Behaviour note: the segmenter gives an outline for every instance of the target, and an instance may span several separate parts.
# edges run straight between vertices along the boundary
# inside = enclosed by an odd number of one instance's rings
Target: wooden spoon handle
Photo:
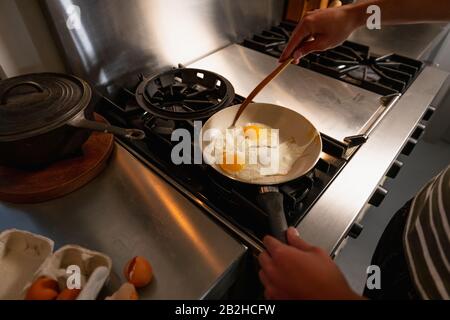
[[[241,105],[236,115],[232,124],[234,127],[237,121],[240,117],[245,109],[253,100],[265,86],[278,76],[281,72],[285,70],[289,64],[291,64],[294,59],[290,58],[281,64],[273,71],[263,80],[258,85],[249,95],[244,101]]]

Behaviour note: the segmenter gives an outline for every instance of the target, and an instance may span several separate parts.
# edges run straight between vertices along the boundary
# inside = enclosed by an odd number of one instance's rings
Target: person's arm
[[[330,257],[322,250],[307,243],[300,238],[295,228],[290,228],[287,233],[287,237],[289,245],[284,244],[272,237],[265,237],[264,244],[267,250],[259,256],[259,261],[261,268],[259,275],[261,281],[265,288],[265,298],[273,300],[323,300],[327,299],[340,300],[352,300],[365,299],[353,291],[348,284],[340,270]]]
[[[297,63],[301,57],[311,52],[326,50],[337,46],[347,39],[354,30],[366,24],[368,17],[367,8],[371,5],[376,5],[380,7],[381,11],[381,25],[429,22],[437,22],[450,20],[450,0],[433,0],[432,2],[421,0],[367,0],[340,7],[313,11],[308,13],[300,22],[294,31],[288,45],[280,58],[280,63],[293,56]],[[312,36],[316,39],[313,41],[305,41]]]

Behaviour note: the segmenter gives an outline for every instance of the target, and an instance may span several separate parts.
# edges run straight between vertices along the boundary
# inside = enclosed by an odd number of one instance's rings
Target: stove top
[[[261,241],[264,236],[268,234],[270,229],[267,214],[258,207],[256,198],[258,194],[258,187],[243,184],[224,177],[208,166],[203,164],[189,164],[175,165],[172,161],[171,155],[174,145],[178,143],[171,140],[173,130],[182,128],[189,131],[194,137],[195,124],[193,119],[168,119],[144,110],[137,101],[135,94],[136,85],[128,88],[114,89],[115,95],[108,97],[104,96],[96,106],[96,110],[108,119],[112,124],[142,129],[146,132],[147,138],[142,141],[121,140],[122,143],[170,177],[174,181],[188,191],[198,200],[226,219],[249,237],[255,241]],[[314,169],[307,175],[296,180],[280,186],[280,191],[284,194],[287,221],[291,225],[297,225],[345,165],[346,161],[324,151],[321,158]],[[240,104],[243,100],[241,96],[236,95],[228,105]],[[325,136],[324,145],[324,150],[329,142]],[[192,142],[192,155],[197,146]]]
[[[420,73],[424,66],[422,62],[395,54],[391,54],[383,56],[378,56],[371,54],[369,47],[349,41],[345,41],[342,45],[324,52],[316,53],[312,53],[302,58],[299,64],[301,66],[346,82],[379,94],[384,96],[398,93],[403,94]],[[289,22],[282,22],[281,24],[254,36],[251,38],[244,40],[243,45],[276,58],[280,57],[296,25]]]
[[[295,26],[288,23],[283,23],[247,40],[242,45],[232,45],[194,63],[186,68],[174,69],[150,78],[137,74],[123,86],[103,88],[103,95],[95,109],[115,125],[145,130],[147,137],[143,141],[119,139],[124,146],[164,174],[173,185],[191,196],[198,203],[237,231],[244,243],[248,239],[260,244],[262,239],[270,230],[267,214],[257,205],[258,188],[228,179],[205,164],[175,164],[171,156],[177,141],[172,141],[172,134],[175,129],[183,129],[193,137],[198,126],[197,120],[206,121],[211,115],[225,107],[241,103],[243,99],[277,63],[275,58],[280,56]],[[422,69],[422,63],[395,54],[381,57],[371,55],[368,47],[346,41],[342,46],[322,53],[311,54],[301,60],[300,65],[305,68],[290,66],[258,96],[258,101],[283,105],[296,111],[308,118],[320,130],[323,141],[323,150],[321,158],[313,170],[301,178],[279,186],[284,196],[286,218],[289,225],[297,225],[305,216],[338,175],[358,149],[358,144],[352,146],[347,138],[366,136],[398,100],[399,94],[405,91]],[[198,147],[192,138],[189,159],[194,163]]]

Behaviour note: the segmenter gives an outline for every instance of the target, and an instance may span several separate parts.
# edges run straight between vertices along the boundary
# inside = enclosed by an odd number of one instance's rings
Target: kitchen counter
[[[371,51],[376,54],[381,55],[394,53],[416,59],[427,61],[432,61],[435,51],[439,49],[440,43],[448,32],[450,28],[450,24],[437,23],[435,24],[425,24],[402,25],[394,26],[383,26],[381,30],[370,30],[364,27],[357,30],[350,36],[349,40],[366,45],[370,46]]]
[[[100,176],[83,188],[65,197],[40,204],[28,205],[17,205],[0,203],[0,231],[12,228],[22,229],[46,236],[54,240],[57,248],[67,244],[77,244],[93,250],[100,251],[110,256],[113,262],[112,276],[106,291],[111,294],[123,281],[122,270],[127,260],[138,254],[147,257],[153,265],[155,278],[151,285],[139,292],[142,299],[193,299],[217,297],[224,293],[211,289],[226,288],[233,282],[234,271],[246,251],[246,247],[239,243],[208,217],[201,209],[178,192],[160,177],[117,144],[113,155],[107,168]]]

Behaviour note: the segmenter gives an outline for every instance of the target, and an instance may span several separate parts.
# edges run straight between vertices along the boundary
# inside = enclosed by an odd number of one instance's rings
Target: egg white
[[[250,123],[245,126],[239,127],[222,134],[212,141],[215,157],[215,165],[226,174],[241,180],[252,182],[256,182],[264,176],[284,176],[288,175],[295,163],[303,154],[308,145],[299,146],[293,137],[280,144],[278,139],[270,139],[274,129],[262,124]],[[249,130],[243,129],[249,126],[258,128],[262,134],[258,137],[254,133],[249,135]]]

